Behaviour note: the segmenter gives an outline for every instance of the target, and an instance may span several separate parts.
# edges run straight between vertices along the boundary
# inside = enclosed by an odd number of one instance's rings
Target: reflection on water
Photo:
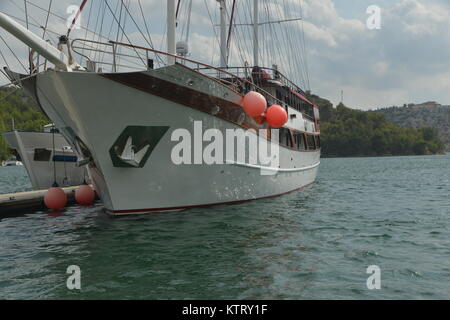
[[[293,299],[356,298],[360,299],[425,298],[450,298],[447,282],[450,270],[450,252],[448,244],[449,214],[448,188],[450,156],[369,158],[353,159],[323,159],[318,182],[305,190],[277,198],[255,201],[244,204],[120,218],[112,218],[104,213],[100,204],[89,208],[72,207],[59,214],[40,212],[0,219],[0,298],[51,298],[188,299]],[[383,288],[374,292],[366,288],[366,268],[372,264],[381,266]],[[69,265],[80,265],[82,291],[71,291],[66,288],[66,270]]]

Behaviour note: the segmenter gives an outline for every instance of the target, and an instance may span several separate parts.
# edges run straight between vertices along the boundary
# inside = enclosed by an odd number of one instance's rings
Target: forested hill
[[[321,98],[315,95],[308,94],[309,99],[319,106],[321,121],[321,130],[322,156],[376,156],[399,155],[414,155],[437,154],[444,152],[444,145],[439,136],[437,130],[431,127],[408,128],[404,128],[387,121],[383,114],[351,109],[340,103],[335,109],[330,101]]]
[[[42,130],[43,126],[51,122],[38,110],[38,108],[33,101],[21,90],[12,87],[10,88],[0,88],[0,132],[7,131],[12,129],[12,119],[14,119],[16,129],[29,130]],[[1,136],[0,139],[0,160],[3,160],[10,156],[8,152],[8,145]]]
[[[405,105],[402,107],[392,107],[374,110],[374,112],[384,115],[387,120],[400,126],[403,127],[415,128],[425,126],[436,128],[439,134],[446,146],[446,150],[450,150],[450,106],[446,105],[441,105],[435,102],[428,102],[420,104],[413,104]]]

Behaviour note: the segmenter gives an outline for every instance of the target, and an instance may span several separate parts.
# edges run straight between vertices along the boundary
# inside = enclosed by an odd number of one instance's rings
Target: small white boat
[[[5,165],[22,165],[23,161],[34,190],[40,190],[50,188],[55,181],[62,187],[80,185],[87,176],[84,168],[77,167],[76,164],[78,157],[61,134],[56,131],[52,132],[53,125],[44,126],[44,131],[32,131],[16,130],[0,133],[7,142],[15,155],[17,159],[21,161],[5,161]]]
[[[21,166],[23,165],[21,161],[19,161],[15,158],[13,158],[3,161],[2,162],[2,166]]]

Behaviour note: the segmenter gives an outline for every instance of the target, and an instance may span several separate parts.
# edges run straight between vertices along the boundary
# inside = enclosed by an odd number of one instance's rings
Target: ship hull
[[[79,148],[81,142],[91,161],[88,167],[92,181],[108,212],[119,215],[181,209],[222,204],[229,204],[280,195],[300,189],[314,182],[320,159],[320,150],[303,151],[279,147],[279,166],[269,168],[277,172],[262,174],[262,163],[249,164],[225,159],[225,163],[209,164],[198,158],[198,151],[202,152],[208,143],[197,139],[200,122],[201,132],[213,128],[225,136],[227,130],[247,129],[255,125],[250,120],[244,119],[239,105],[240,95],[217,82],[177,65],[141,73],[119,74],[73,73],[49,71],[37,75],[36,94],[41,106],[73,146]],[[174,130],[185,129],[192,138],[190,163],[174,164],[173,150],[180,141],[174,141]],[[124,141],[129,137],[150,145],[149,152],[134,166],[121,158]]]
[[[2,133],[3,137],[11,148],[16,150],[20,156],[23,164],[24,164],[34,190],[41,190],[50,188],[55,181],[61,186],[74,186],[82,184],[84,180],[84,168],[80,168],[76,166],[76,156],[72,151],[62,152],[62,149],[69,146],[62,135],[58,133],[53,134],[48,132],[20,131],[16,130]],[[53,151],[53,137],[56,151],[55,163],[52,161]],[[37,150],[45,151],[40,153]]]

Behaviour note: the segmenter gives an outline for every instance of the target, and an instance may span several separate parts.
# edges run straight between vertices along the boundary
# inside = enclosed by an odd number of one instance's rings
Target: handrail
[[[298,86],[290,80],[282,73],[277,69],[265,67],[258,67],[259,69],[264,70],[268,70],[274,72],[272,73],[277,73],[277,77],[275,77],[275,75],[273,80],[281,80],[288,86],[296,90],[300,93],[304,95],[306,95],[305,91]],[[250,67],[227,67],[227,69],[236,69],[238,70],[248,68]]]

